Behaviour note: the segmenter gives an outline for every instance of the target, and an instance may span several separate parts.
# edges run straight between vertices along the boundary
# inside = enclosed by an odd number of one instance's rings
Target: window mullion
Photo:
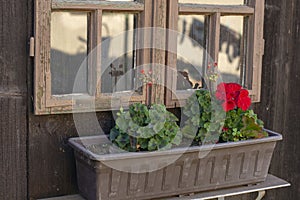
[[[168,13],[167,18],[168,18],[167,27],[169,29],[174,32],[174,33],[170,32],[167,36],[167,48],[168,50],[166,60],[167,69],[165,70],[166,76],[165,84],[166,86],[166,90],[165,103],[167,107],[175,107],[176,103],[173,99],[173,95],[172,91],[176,91],[177,75],[176,71],[177,65],[177,34],[175,34],[178,30],[178,5],[179,5],[177,0],[168,0],[168,5],[169,5],[167,13]],[[176,38],[173,37],[176,36]]]
[[[90,94],[95,95],[96,99],[97,98],[101,96],[101,47],[98,45],[101,43],[102,31],[102,10],[97,10],[93,13],[91,27],[90,31],[91,33],[90,39],[91,37],[91,56],[89,56],[89,59],[91,59],[91,63],[90,78],[91,85],[90,86],[91,89]]]
[[[152,93],[152,102],[161,103],[163,103],[165,94],[164,95],[165,89],[164,85],[165,81],[165,72],[164,72],[166,61],[166,50],[165,52],[166,46],[166,34],[165,29],[167,26],[167,0],[156,0],[153,4],[153,27],[158,28],[159,28],[158,30],[153,32],[152,34],[153,36],[152,41],[154,45],[154,47],[159,47],[163,49],[152,49],[151,56],[151,62],[156,65],[153,70],[154,78],[157,80],[158,84],[155,84],[153,88],[154,89]],[[162,31],[160,31],[159,32],[160,27]]]
[[[219,12],[211,15],[209,20],[209,24],[208,37],[209,35],[208,44],[208,52],[211,58],[214,62],[218,62],[219,47],[220,35],[220,19],[221,15]]]
[[[152,13],[153,5],[152,0],[135,0],[139,3],[141,3],[144,5],[144,9],[138,16],[137,21],[137,25],[139,29],[142,29],[137,32],[136,41],[136,49],[137,49],[136,53],[137,57],[136,64],[138,68],[136,69],[140,69],[140,67],[151,62],[151,50],[148,48],[144,48],[145,46],[149,46],[151,43],[151,35],[148,31],[144,31],[149,27],[152,27],[153,22],[152,19]],[[135,88],[143,94],[143,103],[147,102],[146,97],[146,87],[142,87],[142,92],[139,88]],[[137,81],[140,77],[139,71],[135,71],[135,75]]]
[[[249,55],[247,63],[247,73],[249,75],[246,79],[246,83],[251,87],[252,101],[256,102],[260,101],[260,96],[262,65],[262,57],[264,50],[263,30],[264,8],[264,0],[249,0],[248,5],[254,8],[255,12],[254,15],[249,17],[249,26],[248,31],[249,29],[248,35],[249,33],[248,40],[248,55]]]

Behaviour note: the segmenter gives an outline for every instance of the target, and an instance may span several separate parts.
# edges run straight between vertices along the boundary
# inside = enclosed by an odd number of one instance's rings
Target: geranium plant
[[[226,116],[224,126],[222,129],[221,140],[226,141],[236,141],[250,139],[261,138],[269,135],[263,130],[263,123],[257,116],[252,109],[249,109],[251,104],[251,99],[249,96],[249,92],[240,85],[236,83],[222,83],[218,85],[217,90],[215,95],[218,100],[221,101],[224,111],[226,111]]]
[[[116,120],[116,126],[111,130],[110,135],[110,140],[119,147],[124,150],[129,151],[151,151],[163,149],[169,149],[174,145],[178,145],[181,143],[182,135],[179,127],[176,122],[178,121],[177,117],[168,111],[167,111],[165,106],[160,104],[153,104],[150,108],[143,104],[139,103],[131,104],[128,111],[121,109]]]
[[[153,78],[152,70],[147,70],[142,69],[140,72],[140,79],[146,88],[146,93],[147,105],[140,103],[135,103],[129,106],[129,109],[125,111],[122,107],[117,114],[116,125],[110,132],[110,140],[116,145],[122,149],[128,151],[150,151],[168,149],[181,143],[182,135],[179,127],[177,123],[178,119],[177,117],[166,109],[165,105],[159,104],[152,104],[151,99],[152,87],[157,81],[157,79]]]
[[[200,90],[195,92],[188,100],[183,112],[187,117],[182,131],[185,136],[189,138],[194,138],[194,141],[198,143],[212,143],[221,142],[236,141],[259,138],[266,137],[268,134],[263,129],[263,122],[257,118],[257,116],[250,107],[251,103],[248,90],[245,89],[240,85],[236,83],[220,83],[217,87],[216,92],[211,93],[207,90]]]

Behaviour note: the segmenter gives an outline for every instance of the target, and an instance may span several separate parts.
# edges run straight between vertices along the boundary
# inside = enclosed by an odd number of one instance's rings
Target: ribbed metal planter
[[[199,147],[183,148],[178,148],[166,151],[143,153],[123,153],[103,155],[96,155],[86,149],[83,144],[94,144],[103,142],[103,137],[93,137],[73,138],[69,141],[74,150],[76,158],[77,178],[80,193],[89,200],[101,200],[150,199],[211,190],[255,183],[262,182],[266,179],[273,151],[277,141],[283,139],[280,134],[268,131],[270,137],[260,139],[237,142],[217,144],[213,146],[201,147],[201,152]],[[163,167],[155,171],[139,173],[131,173],[127,170],[131,168],[137,169],[146,168],[144,160],[149,164],[154,163]],[[110,166],[120,166],[124,166],[125,171],[115,169]],[[176,160],[167,166],[166,162],[168,162],[173,159]],[[144,164],[139,166],[139,162]]]

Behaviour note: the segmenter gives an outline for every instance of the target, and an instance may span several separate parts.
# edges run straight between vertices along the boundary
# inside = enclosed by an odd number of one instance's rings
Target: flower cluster
[[[251,100],[249,96],[249,92],[240,85],[236,83],[221,83],[217,86],[216,97],[218,100],[222,101],[222,105],[223,109],[227,112],[236,108],[239,108],[245,111],[249,108],[251,104]]]
[[[152,70],[149,70],[147,73],[143,68],[140,72],[141,76],[141,78],[140,78],[143,83],[148,85],[151,86],[152,86],[155,81],[152,77]]]
[[[218,74],[217,67],[218,69],[218,64],[216,61],[215,63],[211,64],[213,63],[209,63],[207,67],[207,74],[208,80],[215,82],[216,82],[218,78]]]

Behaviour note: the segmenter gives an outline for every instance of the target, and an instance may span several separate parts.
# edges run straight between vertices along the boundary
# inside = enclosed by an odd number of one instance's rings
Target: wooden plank
[[[169,9],[167,15],[167,20],[168,18],[167,24],[167,28],[173,31],[168,35],[167,36],[167,48],[168,50],[166,60],[166,67],[167,65],[166,74],[166,88],[165,103],[167,107],[175,107],[177,100],[175,96],[176,95],[172,93],[176,91],[177,76],[176,71],[177,73],[177,34],[176,34],[178,30],[178,2],[173,0],[168,0],[168,7]]]
[[[299,8],[300,4],[299,0],[284,1],[276,0],[266,0],[266,5],[264,21],[264,27],[265,49],[263,63],[261,101],[255,105],[255,110],[261,119],[265,122],[265,126],[275,131],[282,133],[283,137],[283,141],[278,144],[273,155],[273,160],[271,164],[270,172],[290,182],[292,186],[289,188],[271,191],[267,193],[266,199],[300,199],[300,162],[299,158],[300,146],[299,144],[300,138],[299,130],[300,126],[299,120],[300,116],[300,94],[298,91],[300,84],[300,78],[299,80],[300,70],[299,66],[300,60],[300,36],[299,32],[300,16]]]
[[[95,0],[94,1],[90,0],[84,1],[86,0],[76,0],[78,1],[70,0],[53,0],[52,3],[52,9],[66,9],[87,10],[94,10],[99,9],[103,10],[120,11],[133,11],[137,12],[145,10],[144,9],[144,5],[140,3],[136,2],[124,2],[120,1],[118,2]]]
[[[32,8],[29,1],[17,0],[3,1],[0,4],[0,11],[1,15],[0,20],[0,92],[0,177],[0,199],[4,200],[9,199],[20,200],[27,199],[27,164],[26,160],[27,154],[26,148],[27,132],[27,73],[28,49],[27,42],[29,42],[29,22],[31,19]]]
[[[153,31],[153,41],[154,47],[152,50],[152,58],[151,62],[154,66],[153,70],[154,78],[157,80],[158,84],[154,84],[153,86],[152,97],[152,102],[159,103],[163,103],[164,101],[164,92],[165,86],[164,88],[165,78],[165,59],[166,55],[165,51],[166,47],[166,29],[165,29],[167,25],[167,0],[156,0],[153,4],[153,12],[155,13],[153,17],[153,27],[158,28],[156,31]]]
[[[94,79],[91,84],[94,84],[90,87],[95,87],[95,92],[96,93],[92,92],[92,96],[93,94],[97,97],[95,98],[100,98],[101,94],[101,83],[102,85],[101,78],[101,45],[100,45],[102,38],[102,11],[100,10],[96,10],[93,14],[93,26],[91,27],[91,31],[92,35],[91,36],[92,39],[91,44],[92,42],[91,46],[92,48],[90,53],[89,51],[89,60],[91,57],[92,61],[91,66],[92,69],[89,71],[93,72],[89,75]],[[93,73],[94,69],[97,73]]]
[[[139,71],[141,70],[141,66],[151,63],[151,49],[144,47],[149,47],[152,43],[152,34],[150,28],[153,27],[153,19],[152,10],[154,9],[153,6],[152,0],[137,0],[137,2],[144,4],[144,11],[139,14],[137,18],[137,27],[142,29],[137,34],[137,41],[136,45],[138,50],[137,51],[137,56],[136,65],[139,66],[138,71],[137,69],[135,76],[136,74],[137,79],[139,79],[140,75]],[[146,104],[146,87],[143,87],[141,92],[144,98],[142,102]]]
[[[27,195],[27,179],[26,156],[27,156],[26,147],[27,128],[26,123],[27,123],[26,116],[26,98],[22,97],[16,97],[0,97],[0,108],[1,112],[0,121],[0,142],[1,146],[0,151],[0,199],[26,199]]]
[[[208,52],[213,62],[218,62],[219,49],[220,41],[220,13],[214,13],[210,18],[209,23],[208,44]]]
[[[26,25],[28,14],[24,8],[27,8],[27,1],[13,0],[11,1],[2,1],[0,7],[0,14],[1,12],[0,22],[1,26],[0,33],[0,91],[10,93],[23,93],[27,91],[26,80],[26,69],[25,64],[27,60],[27,54],[25,53],[27,50],[27,46],[25,45],[28,41],[27,34],[27,29]]]
[[[41,0],[35,0],[35,17],[34,15],[35,23],[34,27],[35,43],[35,52],[36,52],[34,60],[35,60],[34,81],[34,103],[35,113],[38,114],[46,111],[46,73],[48,70],[48,79],[50,72],[50,29],[51,7],[51,0],[39,1]]]
[[[252,86],[251,88],[255,93],[252,98],[253,102],[258,102],[260,101],[261,89],[261,85],[262,63],[262,57],[264,53],[264,44],[263,33],[264,25],[263,27],[264,15],[264,0],[259,1],[255,0],[250,0],[249,5],[253,7],[255,9],[255,13],[254,16],[250,17],[249,23],[249,32],[251,31],[248,42],[249,48],[253,47],[251,48],[253,49],[248,49],[248,51],[250,55],[248,56],[251,61],[249,61],[248,66],[252,68]]]
[[[241,5],[214,5],[196,4],[179,4],[179,14],[190,14],[188,15],[195,14],[204,14],[221,13],[221,15],[250,15],[254,13],[254,9],[252,7]]]

